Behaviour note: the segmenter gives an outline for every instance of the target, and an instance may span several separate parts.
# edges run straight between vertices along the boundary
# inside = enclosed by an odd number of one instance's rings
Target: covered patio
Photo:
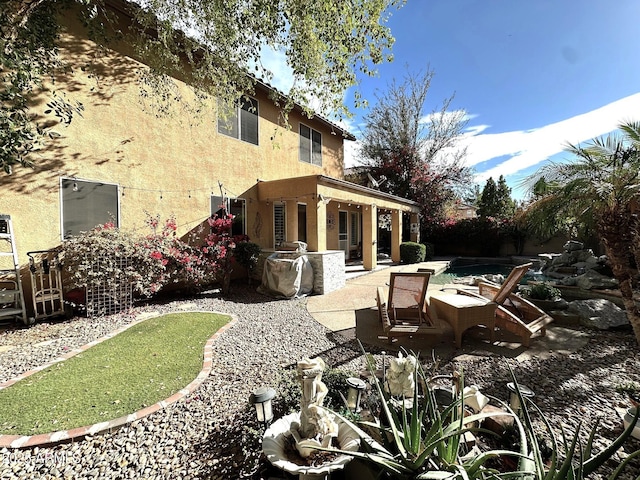
[[[308,251],[319,252],[330,250],[344,250],[346,260],[355,256],[361,256],[364,270],[374,270],[377,265],[378,241],[378,231],[384,214],[384,227],[390,231],[390,240],[391,257],[394,262],[400,262],[400,244],[402,243],[403,215],[408,215],[411,226],[410,241],[419,242],[419,206],[415,202],[373,189],[338,179],[322,175],[312,175],[301,177],[268,181],[257,181],[258,201],[262,203],[280,205],[283,211],[282,239],[287,242],[304,241],[308,246]]]

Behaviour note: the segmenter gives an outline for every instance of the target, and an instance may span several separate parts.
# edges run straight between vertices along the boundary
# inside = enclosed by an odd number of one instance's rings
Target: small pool
[[[453,265],[443,272],[431,278],[430,283],[441,284],[453,283],[454,278],[460,278],[470,276],[495,275],[501,275],[506,278],[514,267],[514,265],[502,264],[474,264],[470,265]],[[546,280],[545,276],[530,269],[519,283],[526,284],[530,281],[542,281]]]

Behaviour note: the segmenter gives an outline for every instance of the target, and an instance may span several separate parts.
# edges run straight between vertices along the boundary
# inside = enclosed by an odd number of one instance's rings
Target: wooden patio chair
[[[555,320],[549,315],[534,304],[522,297],[510,292],[504,302],[498,306],[495,313],[496,317],[496,326],[515,335],[520,338],[523,346],[530,347],[530,340],[533,335],[539,332],[541,337],[546,335],[546,327]],[[479,295],[489,299],[496,294],[500,288],[500,286],[486,282],[479,284]]]
[[[529,302],[513,294],[520,281],[532,264],[528,263],[515,267],[501,286],[488,282],[480,282],[478,294],[465,290],[457,290],[456,294],[439,295],[431,297],[431,303],[438,315],[443,317],[453,328],[457,348],[461,347],[462,335],[465,330],[475,326],[483,326],[489,329],[491,342],[493,343],[495,327],[507,330],[522,338],[523,346],[529,346],[529,339],[535,332],[539,331],[544,335],[546,326],[554,319]]]
[[[390,274],[390,284],[388,290],[384,287],[378,287],[377,294],[378,315],[383,327],[384,334],[391,344],[396,337],[440,333],[435,315],[430,312],[426,298],[426,294],[430,276],[430,272],[399,272]]]

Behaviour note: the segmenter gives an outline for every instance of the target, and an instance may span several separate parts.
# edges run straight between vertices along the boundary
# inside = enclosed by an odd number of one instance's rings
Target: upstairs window
[[[313,165],[322,166],[322,138],[321,133],[301,123],[299,127],[300,133],[300,140],[299,157],[300,161],[313,164]]]
[[[89,231],[99,225],[113,222],[115,227],[119,227],[119,204],[118,185],[67,178],[61,178],[60,186],[62,211],[61,219],[63,239],[69,238],[84,231]]]
[[[258,101],[249,97],[242,97],[238,104],[227,113],[225,108],[219,101],[219,110],[221,113],[218,117],[218,132],[225,135],[230,136],[258,146]],[[222,113],[226,113],[226,116]]]

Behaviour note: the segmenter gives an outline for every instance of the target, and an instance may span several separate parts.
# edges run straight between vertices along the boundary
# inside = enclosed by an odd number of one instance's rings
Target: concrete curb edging
[[[62,361],[66,360],[148,319],[176,313],[207,313],[223,315],[231,317],[230,321],[213,334],[204,345],[203,364],[201,371],[187,386],[167,398],[128,415],[96,424],[48,433],[29,436],[23,435],[0,435],[0,448],[8,448],[17,449],[54,444],[115,429],[156,412],[194,392],[205,380],[212,370],[212,358],[213,344],[216,339],[238,322],[234,314],[213,311],[191,310],[174,312],[167,312],[151,314],[142,314],[139,319],[79,348],[71,350],[60,357],[42,366],[37,367],[1,384],[0,390],[4,389],[29,376]]]

